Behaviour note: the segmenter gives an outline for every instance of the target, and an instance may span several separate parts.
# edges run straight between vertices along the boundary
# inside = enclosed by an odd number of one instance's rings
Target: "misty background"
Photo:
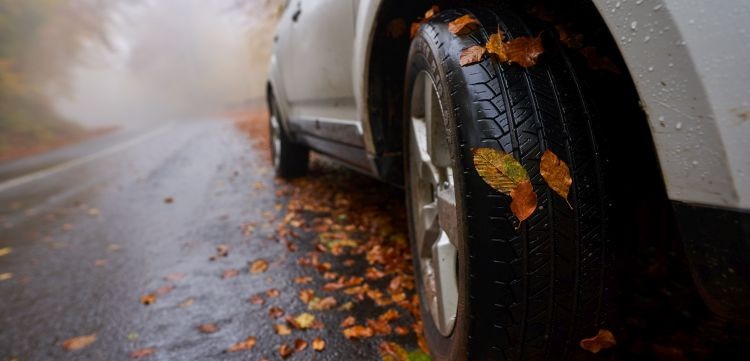
[[[177,119],[191,119],[240,110],[262,99],[275,24],[283,9],[283,0],[0,0],[0,160],[20,148],[59,143],[99,128],[141,126]]]

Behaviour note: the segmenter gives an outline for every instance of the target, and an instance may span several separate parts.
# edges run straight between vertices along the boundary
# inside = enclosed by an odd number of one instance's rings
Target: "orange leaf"
[[[453,34],[462,35],[468,34],[479,26],[478,20],[467,14],[466,14],[450,22],[448,26],[448,30]]]
[[[286,335],[291,334],[292,330],[287,326],[284,324],[274,324],[273,326],[275,330],[275,332],[279,335]]]
[[[98,339],[96,333],[91,333],[93,334],[75,337],[64,341],[62,344],[63,348],[68,351],[78,350],[87,347]]]
[[[213,333],[218,331],[219,330],[216,324],[210,323],[206,323],[208,324],[202,324],[198,326],[199,331],[202,333]]]
[[[157,298],[156,299],[156,295],[152,293],[153,294],[149,294],[142,296],[140,302],[145,305],[149,305],[155,303]]]
[[[399,317],[399,312],[395,309],[389,309],[384,313],[379,316],[378,319],[381,320],[388,322],[395,319]]]
[[[257,260],[252,263],[250,269],[251,273],[255,274],[264,272],[268,269],[268,264],[266,260],[260,259],[261,260]]]
[[[265,301],[261,296],[257,295],[252,295],[249,300],[252,304],[261,305],[265,303]]]
[[[504,62],[508,60],[505,47],[503,40],[505,33],[498,28],[497,33],[491,34],[485,46],[487,53],[494,54],[498,57],[499,61]]]
[[[130,353],[130,357],[134,359],[138,359],[149,356],[153,355],[156,351],[154,348],[144,348],[137,350]]]
[[[347,339],[366,338],[372,337],[374,334],[373,330],[369,327],[365,326],[358,325],[348,328],[344,329],[342,332]]]
[[[509,63],[516,63],[523,67],[527,68],[536,65],[537,59],[544,51],[541,39],[541,34],[536,37],[520,37],[512,39],[504,44]]]
[[[266,291],[266,295],[271,298],[275,298],[279,296],[280,294],[280,293],[277,289],[273,288]]]
[[[572,183],[572,179],[570,175],[569,169],[565,162],[561,160],[551,151],[548,148],[541,157],[540,168],[540,172],[550,188],[565,199],[572,210],[572,206],[568,201],[569,190]]]
[[[321,351],[325,349],[326,343],[324,340],[319,337],[316,337],[312,342],[312,348],[316,351]]]
[[[425,13],[424,20],[422,21],[426,21],[428,20],[432,17],[439,12],[439,6],[435,5],[432,5],[430,9],[428,9]]]
[[[233,352],[252,349],[255,345],[257,340],[255,336],[251,336],[249,337],[243,341],[236,343],[226,350],[226,352]]]
[[[285,343],[281,345],[278,350],[279,353],[282,358],[286,358],[290,356],[294,351],[287,343]]]
[[[326,310],[336,306],[337,302],[335,298],[331,296],[329,296],[321,299],[316,297],[311,300],[308,305],[308,308],[312,310]]]
[[[392,342],[387,342],[383,341],[378,345],[378,349],[382,360],[387,361],[409,361],[409,356],[407,352],[404,348],[397,344]]]
[[[459,62],[460,66],[464,66],[476,63],[482,60],[482,58],[486,50],[483,46],[475,45],[468,48],[463,49],[460,55]]]
[[[597,334],[597,335],[591,338],[587,338],[580,341],[580,347],[592,353],[598,353],[599,351],[613,347],[616,345],[616,341],[611,331],[604,329],[600,329]]]
[[[307,341],[299,338],[294,341],[294,346],[296,351],[298,352],[304,350],[308,345]]]
[[[299,291],[299,298],[305,303],[309,303],[310,301],[314,296],[314,290],[312,289],[304,289]]]
[[[522,222],[530,216],[535,210],[537,206],[537,197],[530,182],[526,181],[519,184],[511,193],[512,202],[511,203],[511,209],[514,215]]]
[[[381,320],[377,320],[367,319],[367,325],[376,333],[382,335],[387,335],[391,334],[392,330],[390,326],[387,321]]]
[[[280,317],[284,315],[284,310],[277,306],[272,306],[269,310],[269,315],[274,318],[276,318]]]
[[[312,282],[312,277],[308,276],[304,276],[302,277],[298,277],[294,278],[294,282],[300,284],[308,284]]]
[[[356,322],[356,320],[354,316],[349,316],[341,322],[340,327],[344,328],[345,327],[349,327],[355,324]]]

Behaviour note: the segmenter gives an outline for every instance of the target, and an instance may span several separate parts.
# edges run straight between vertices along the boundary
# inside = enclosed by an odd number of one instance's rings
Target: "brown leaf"
[[[482,60],[482,58],[486,50],[483,46],[475,45],[468,48],[463,49],[460,55],[459,62],[460,66],[464,66],[476,63]]]
[[[399,312],[395,309],[389,309],[384,313],[379,316],[378,319],[384,321],[389,322],[399,317]]]
[[[280,295],[280,291],[279,293],[278,289],[273,288],[266,291],[266,295],[270,298],[275,298],[279,296]]]
[[[150,305],[156,302],[157,298],[157,297],[155,294],[151,293],[152,294],[148,294],[141,297],[140,302],[145,305]]]
[[[514,215],[522,222],[533,214],[537,206],[537,197],[530,182],[526,181],[519,184],[511,193],[512,202],[511,203],[511,209]]]
[[[300,277],[296,277],[293,281],[298,284],[308,284],[312,282],[312,277],[308,276],[304,276]]]
[[[299,352],[307,348],[308,344],[305,340],[299,338],[294,340],[294,347],[297,352]]]
[[[209,258],[209,260],[214,261],[221,257],[227,257],[228,255],[229,250],[229,246],[222,244],[218,246],[217,247],[216,254],[213,256]]]
[[[383,278],[385,275],[385,273],[375,267],[370,267],[366,270],[365,274],[365,278],[369,280],[377,280]]]
[[[506,52],[505,45],[503,41],[505,34],[503,31],[498,28],[497,33],[491,34],[485,46],[487,52],[491,54],[495,54],[498,58],[500,62],[506,62],[508,59]]]
[[[595,354],[604,349],[607,349],[616,346],[616,341],[614,336],[611,331],[604,329],[600,329],[595,337],[587,338],[580,341],[580,347]]]
[[[282,358],[286,358],[290,356],[294,351],[294,349],[290,347],[287,343],[285,343],[281,345],[278,350],[279,353]]]
[[[255,345],[257,341],[256,337],[252,336],[251,336],[246,339],[233,345],[226,350],[226,352],[233,352],[252,349]]]
[[[310,300],[307,307],[311,310],[325,310],[330,309],[336,306],[337,302],[335,298],[331,296],[329,296],[321,299],[316,297]]]
[[[325,340],[321,339],[320,337],[316,337],[312,342],[312,348],[316,351],[321,351],[325,349],[326,344]]]
[[[345,328],[345,327],[349,327],[355,324],[356,322],[356,320],[354,316],[349,316],[341,322],[340,327]]]
[[[537,59],[544,51],[540,34],[538,37],[526,37],[528,36],[514,38],[505,43],[505,51],[508,57],[508,63],[516,63],[523,67],[527,68],[536,65]]]
[[[217,325],[212,323],[208,323],[206,324],[202,324],[198,326],[198,330],[202,333],[210,334],[216,332],[220,329],[216,326]]]
[[[378,349],[382,361],[408,361],[409,359],[408,352],[404,348],[397,344],[392,342],[384,342],[379,343]]]
[[[287,335],[291,334],[292,331],[287,325],[283,324],[274,324],[273,326],[275,330],[275,332],[279,335]]]
[[[251,264],[251,265],[250,269],[251,273],[255,274],[264,272],[268,269],[268,264],[266,260],[260,259],[255,261]]]
[[[593,70],[603,70],[611,72],[615,74],[620,74],[621,72],[618,66],[613,62],[611,58],[599,54],[596,48],[589,46],[589,47],[580,48],[579,52],[584,56],[587,61],[588,66]]]
[[[78,350],[87,347],[97,340],[97,333],[92,333],[92,334],[75,337],[64,341],[62,344],[62,346],[65,350],[70,351]]]
[[[304,289],[299,291],[299,298],[305,303],[309,303],[313,298],[315,293],[313,289]]]
[[[565,162],[561,160],[551,151],[548,148],[541,157],[540,168],[540,172],[550,188],[563,197],[572,210],[572,206],[568,200],[569,189],[572,184],[572,179],[570,175],[569,169]]]
[[[277,306],[272,306],[269,310],[269,315],[274,318],[276,318],[280,317],[284,315],[284,310]]]
[[[130,357],[133,359],[138,359],[150,356],[156,353],[156,350],[153,348],[144,348],[137,350],[130,353]]]
[[[470,15],[466,14],[450,22],[448,26],[448,29],[451,33],[459,35],[465,35],[469,33],[475,29],[479,26],[479,21]]]
[[[367,319],[367,325],[376,333],[382,335],[387,335],[391,334],[392,330],[390,326],[387,321],[381,320],[377,320]]]
[[[236,277],[239,273],[240,272],[236,269],[227,269],[229,270],[225,270],[222,274],[222,279],[227,279]]]
[[[373,330],[370,327],[357,325],[347,328],[342,331],[343,335],[348,339],[368,338],[373,336],[374,334]]]
[[[397,335],[402,336],[403,336],[409,333],[409,330],[406,328],[402,326],[396,326],[394,329],[394,331]]]
[[[173,203],[174,200],[173,197],[165,197],[164,199],[164,203],[171,204],[169,203]]]
[[[259,295],[254,295],[250,297],[249,301],[253,304],[257,305],[261,305],[265,303],[265,299],[264,299]]]

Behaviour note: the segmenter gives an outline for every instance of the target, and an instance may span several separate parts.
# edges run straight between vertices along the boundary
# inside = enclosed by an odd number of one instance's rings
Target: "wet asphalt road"
[[[285,198],[276,195],[274,178],[265,156],[228,120],[210,119],[170,124],[157,128],[116,136],[109,142],[79,145],[65,157],[66,163],[30,177],[0,180],[0,248],[10,247],[11,253],[0,257],[0,274],[12,272],[12,278],[0,282],[0,360],[129,360],[131,351],[149,347],[157,351],[146,360],[240,360],[281,359],[276,350],[281,342],[302,338],[308,341],[319,335],[329,343],[323,352],[314,352],[310,347],[288,359],[342,360],[377,359],[377,339],[350,342],[342,337],[338,324],[347,314],[337,310],[319,312],[326,326],[323,330],[296,331],[290,336],[275,335],[267,308],[276,304],[292,315],[306,310],[297,297],[299,286],[291,281],[293,277],[310,274],[295,262],[307,246],[301,245],[300,254],[288,256],[285,244],[267,241],[276,226],[266,221],[269,214],[277,214]],[[60,345],[65,339],[95,333],[98,340],[82,350],[66,351]],[[282,293],[262,306],[249,303],[248,297],[275,287]],[[257,336],[257,345],[251,350],[225,354],[224,349],[250,336]],[[159,297],[153,305],[140,304],[141,296],[172,284],[175,290]],[[269,270],[261,275],[250,274],[247,263],[260,258],[269,260]],[[414,335],[387,337],[410,348],[415,348]],[[221,243],[230,246],[229,256],[208,261]],[[207,335],[198,331],[197,325],[214,322],[220,330]],[[222,280],[222,273],[228,269],[239,269],[238,277]],[[258,223],[251,235],[243,234],[241,224]],[[184,278],[172,282],[163,278],[173,273],[184,273]],[[179,304],[192,299],[192,305],[182,308]],[[15,165],[13,172],[24,167]]]

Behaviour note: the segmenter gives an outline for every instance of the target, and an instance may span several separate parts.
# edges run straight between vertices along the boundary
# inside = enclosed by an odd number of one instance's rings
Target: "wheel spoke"
[[[455,310],[457,306],[458,294],[456,275],[456,261],[457,251],[453,244],[449,241],[447,234],[441,232],[440,236],[433,246],[431,261],[435,279],[435,293],[437,296],[437,308],[435,311],[437,320],[441,329],[451,329],[455,320]]]
[[[437,210],[440,228],[444,231],[452,244],[456,247],[458,247],[458,217],[456,207],[455,192],[454,188],[451,184],[450,186],[442,186],[438,187],[437,196]]]

